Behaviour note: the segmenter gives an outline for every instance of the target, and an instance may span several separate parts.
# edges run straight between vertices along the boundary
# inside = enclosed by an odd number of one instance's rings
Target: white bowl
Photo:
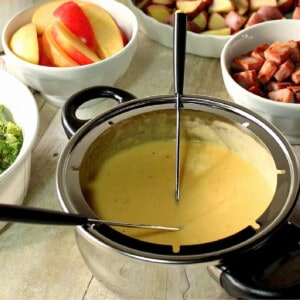
[[[251,50],[263,42],[271,43],[277,41],[300,40],[300,20],[295,20],[286,19],[282,20],[277,20],[266,22],[250,27],[239,32],[232,36],[225,45],[220,58],[221,67],[224,83],[228,93],[235,102],[248,108],[258,113],[277,127],[286,137],[292,144],[300,144],[300,103],[283,103],[274,101],[261,97],[249,92],[238,84],[232,77],[229,72],[231,63],[234,58]]]
[[[10,18],[18,12],[26,7],[35,3],[42,2],[42,0],[0,0],[1,15],[0,22],[0,32],[2,32],[6,24]],[[3,49],[1,41],[0,42],[0,51],[3,51]]]
[[[31,159],[31,152],[36,140],[39,126],[39,114],[37,105],[35,99],[29,89],[22,83],[6,71],[0,69],[0,80],[1,84],[0,95],[0,104],[3,104],[11,112],[14,122],[22,128],[23,136],[24,140],[20,151],[16,159],[11,166],[0,175],[0,203],[15,204],[22,204],[27,192],[30,177]],[[2,228],[6,223],[0,221],[0,228]]]
[[[220,57],[221,52],[225,44],[230,36],[212,35],[208,35],[200,34],[188,31],[186,41],[186,52],[189,53],[205,57]],[[147,36],[165,46],[172,48],[173,46],[173,29],[170,25],[164,24],[147,15],[141,10],[135,6],[132,0],[126,0],[128,7],[133,11],[137,18],[141,29]]]
[[[13,33],[21,26],[29,22],[34,11],[40,4],[32,6],[24,10],[12,18],[7,24],[2,34],[2,41],[6,57],[6,63],[8,70],[18,78],[25,84],[42,93],[50,103],[56,106],[61,107],[69,97],[80,90],[97,85],[114,85],[117,79],[124,74],[127,70],[137,47],[138,31],[138,24],[135,15],[125,5],[113,0],[108,1],[104,0],[88,0],[88,2],[101,6],[110,13],[127,36],[129,40],[128,44],[118,53],[111,57],[95,63],[88,65],[72,67],[49,67],[32,64],[21,59],[12,53],[8,46],[8,43]]]

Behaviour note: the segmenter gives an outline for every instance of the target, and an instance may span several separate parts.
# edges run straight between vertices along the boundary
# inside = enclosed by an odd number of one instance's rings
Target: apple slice
[[[11,37],[9,45],[14,54],[15,54],[22,59],[31,63],[35,64],[39,64],[39,50],[37,33],[36,26],[30,22],[20,27]]]
[[[32,15],[31,22],[36,25],[38,35],[40,35],[44,32],[48,25],[54,23],[55,19],[55,17],[53,14],[57,7],[70,0],[57,0],[55,1],[50,1],[43,4],[36,8]]]
[[[39,36],[38,37],[39,53],[39,65],[45,66],[54,67],[53,63],[52,62],[46,54],[44,50],[43,40],[42,39],[42,35],[41,35]]]
[[[80,65],[84,65],[93,63],[98,61],[101,59],[76,36],[60,21],[58,19],[53,25],[51,29],[52,34],[54,39],[64,52],[71,58]]]
[[[121,36],[123,43],[123,47],[126,46],[129,41],[128,38],[123,30],[119,27],[119,32]],[[101,57],[99,54],[100,58],[101,58]]]
[[[225,20],[225,19],[220,13],[214,12],[210,15],[208,22],[208,29],[211,30],[221,29],[222,28],[227,27]]]
[[[96,5],[89,3],[84,3],[81,7],[83,11],[88,18],[92,27],[96,39],[98,56],[102,59],[104,59],[113,55],[120,51],[128,41],[126,36],[124,32],[120,29],[118,25],[113,18],[107,11],[100,7]]]
[[[60,47],[54,39],[51,32],[52,28],[52,24],[50,24],[44,31],[41,42],[43,50],[43,51],[50,61],[53,66],[60,67],[69,67],[78,66],[78,63],[77,63],[68,56]]]
[[[153,18],[158,21],[162,23],[166,23],[165,22],[168,18],[170,16],[171,12],[167,7],[167,6],[159,4],[150,4],[150,5],[146,7],[146,13]]]
[[[67,28],[93,51],[96,52],[96,41],[94,33],[91,25],[89,20],[79,5],[73,1],[69,1],[62,4],[58,7],[56,9],[53,13],[55,17],[63,23]]]

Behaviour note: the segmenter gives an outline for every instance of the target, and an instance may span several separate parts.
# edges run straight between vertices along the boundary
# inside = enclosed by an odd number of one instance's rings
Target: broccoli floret
[[[1,125],[7,123],[9,120],[6,119],[6,115],[4,113],[5,108],[4,105],[0,104],[0,123]]]
[[[23,141],[23,136],[21,128],[17,125],[11,121],[7,120],[4,113],[4,106],[0,104],[0,174],[6,170],[15,160],[21,148]]]

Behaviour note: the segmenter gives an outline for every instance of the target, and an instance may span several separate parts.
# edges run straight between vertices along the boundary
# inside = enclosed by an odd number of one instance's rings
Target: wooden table
[[[117,299],[118,297],[108,290],[97,280],[93,276],[83,261],[77,247],[74,235],[74,228],[68,227],[20,224],[9,224],[0,233],[0,299],[10,299],[14,300],[23,299]],[[24,204],[28,206],[47,208],[60,210],[56,193],[55,178],[56,167],[60,153],[68,141],[60,122],[61,110],[46,103],[39,93],[34,92],[40,111],[40,127],[37,142],[32,154],[32,169],[29,189]],[[116,86],[132,93],[139,97],[173,93],[173,62],[172,49],[160,45],[150,39],[140,32],[138,49],[127,73],[117,81]],[[230,100],[223,83],[218,59],[200,57],[187,54],[184,90],[185,94],[207,95],[224,99]],[[91,117],[105,109],[111,103],[107,103],[103,106],[97,107],[97,112],[93,107],[93,114],[87,109],[82,113]],[[220,298],[226,297],[219,285],[213,283],[213,288]],[[294,146],[298,156],[300,156],[300,146]],[[178,295],[177,299],[183,299],[183,295]],[[168,299],[167,295],[164,299]]]

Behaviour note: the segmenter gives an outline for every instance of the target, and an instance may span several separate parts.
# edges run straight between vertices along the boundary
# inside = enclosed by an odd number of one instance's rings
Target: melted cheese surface
[[[215,143],[190,141],[182,139],[180,153],[180,198],[179,203],[175,203],[175,141],[165,140],[152,141],[118,152],[103,162],[99,168],[95,176],[83,190],[91,207],[101,219],[137,223],[181,227],[179,231],[172,232],[141,229],[114,227],[126,234],[142,240],[156,243],[173,245],[174,252],[178,250],[181,245],[198,244],[218,240],[236,233],[249,225],[257,227],[256,220],[267,208],[271,201],[275,190],[261,172],[250,163],[223,145],[219,145]]]

